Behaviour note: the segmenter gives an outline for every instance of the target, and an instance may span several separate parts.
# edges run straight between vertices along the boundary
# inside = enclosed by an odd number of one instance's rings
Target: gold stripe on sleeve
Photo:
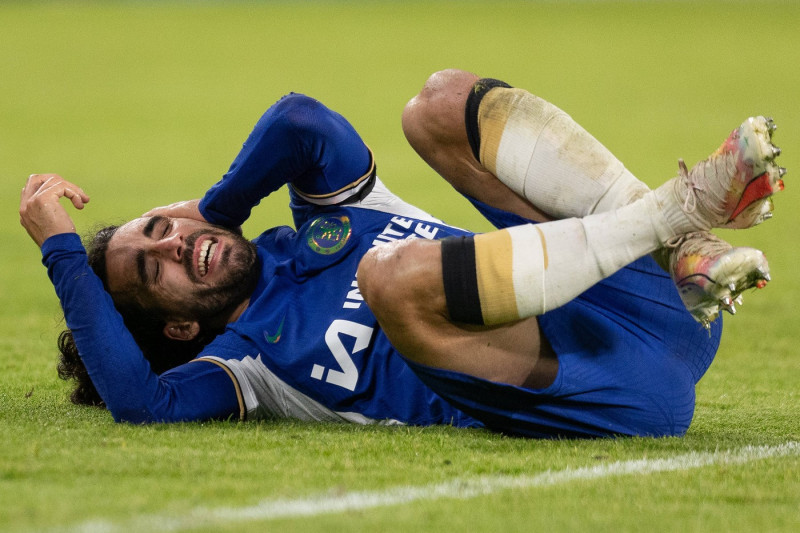
[[[192,362],[201,361],[212,363],[218,366],[224,370],[232,380],[237,396],[237,400],[240,407],[240,420],[245,422],[246,416],[246,410],[242,392],[238,380],[229,368],[221,362],[207,357],[202,357],[192,360]]]
[[[512,240],[510,234],[506,229],[478,235],[474,237],[477,281],[482,314],[485,324],[494,324],[519,318],[516,296],[514,290],[512,262]]]

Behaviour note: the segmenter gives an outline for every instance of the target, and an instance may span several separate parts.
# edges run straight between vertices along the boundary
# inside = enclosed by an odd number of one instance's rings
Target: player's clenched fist
[[[76,209],[82,209],[89,198],[80,187],[64,179],[56,174],[33,174],[28,179],[21,193],[20,211],[20,222],[37,245],[41,247],[44,241],[51,236],[62,233],[74,233],[75,229],[72,220],[63,205],[58,201],[63,197],[68,198]]]

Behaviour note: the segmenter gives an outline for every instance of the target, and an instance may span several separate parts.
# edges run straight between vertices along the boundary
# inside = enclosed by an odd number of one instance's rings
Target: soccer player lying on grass
[[[263,115],[227,174],[199,200],[174,204],[97,235],[87,256],[60,197],[81,209],[88,198],[79,187],[53,174],[31,176],[22,192],[21,221],[39,247],[63,307],[69,331],[61,335],[62,373],[80,381],[72,401],[105,404],[117,421],[141,422],[288,417],[305,420],[471,426],[531,437],[684,434],[692,420],[696,384],[715,356],[721,333],[720,307],[732,311],[742,291],[769,280],[765,256],[752,248],[734,248],[707,232],[713,227],[747,228],[771,216],[770,194],[781,189],[783,170],[773,163],[779,151],[771,144],[772,122],[762,117],[747,119],[709,158],[651,191],[561,110],[527,92],[452,69],[433,75],[403,113],[404,132],[419,154],[500,229],[479,235],[449,226],[394,196],[377,178],[373,155],[347,121],[311,98],[295,94],[284,97]],[[250,243],[236,232],[259,200],[288,183],[296,231],[287,227],[271,228]]]

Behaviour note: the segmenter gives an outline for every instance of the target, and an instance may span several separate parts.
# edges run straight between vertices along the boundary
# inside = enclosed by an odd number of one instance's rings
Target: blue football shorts
[[[669,276],[649,257],[643,257],[597,284],[566,305],[548,312],[538,318],[542,331],[558,357],[559,369],[554,383],[545,389],[530,389],[492,382],[461,373],[429,367],[409,361],[409,365],[427,385],[456,407],[485,424],[488,428],[508,434],[540,438],[567,437],[587,438],[620,435],[660,436],[681,435],[687,431],[694,413],[695,386],[712,362],[720,341],[722,320],[712,323],[710,333],[697,323],[685,309]],[[531,221],[471,199],[484,216],[499,229]]]

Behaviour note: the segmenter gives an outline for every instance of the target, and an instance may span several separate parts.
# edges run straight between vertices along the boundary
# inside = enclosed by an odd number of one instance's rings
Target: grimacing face
[[[200,321],[212,318],[245,300],[252,287],[253,276],[258,276],[256,247],[239,234],[224,228],[193,219],[155,216],[135,219],[119,227],[110,240],[106,253],[106,266],[108,286],[112,296],[122,294],[132,295],[146,307],[155,306],[171,319]]]

